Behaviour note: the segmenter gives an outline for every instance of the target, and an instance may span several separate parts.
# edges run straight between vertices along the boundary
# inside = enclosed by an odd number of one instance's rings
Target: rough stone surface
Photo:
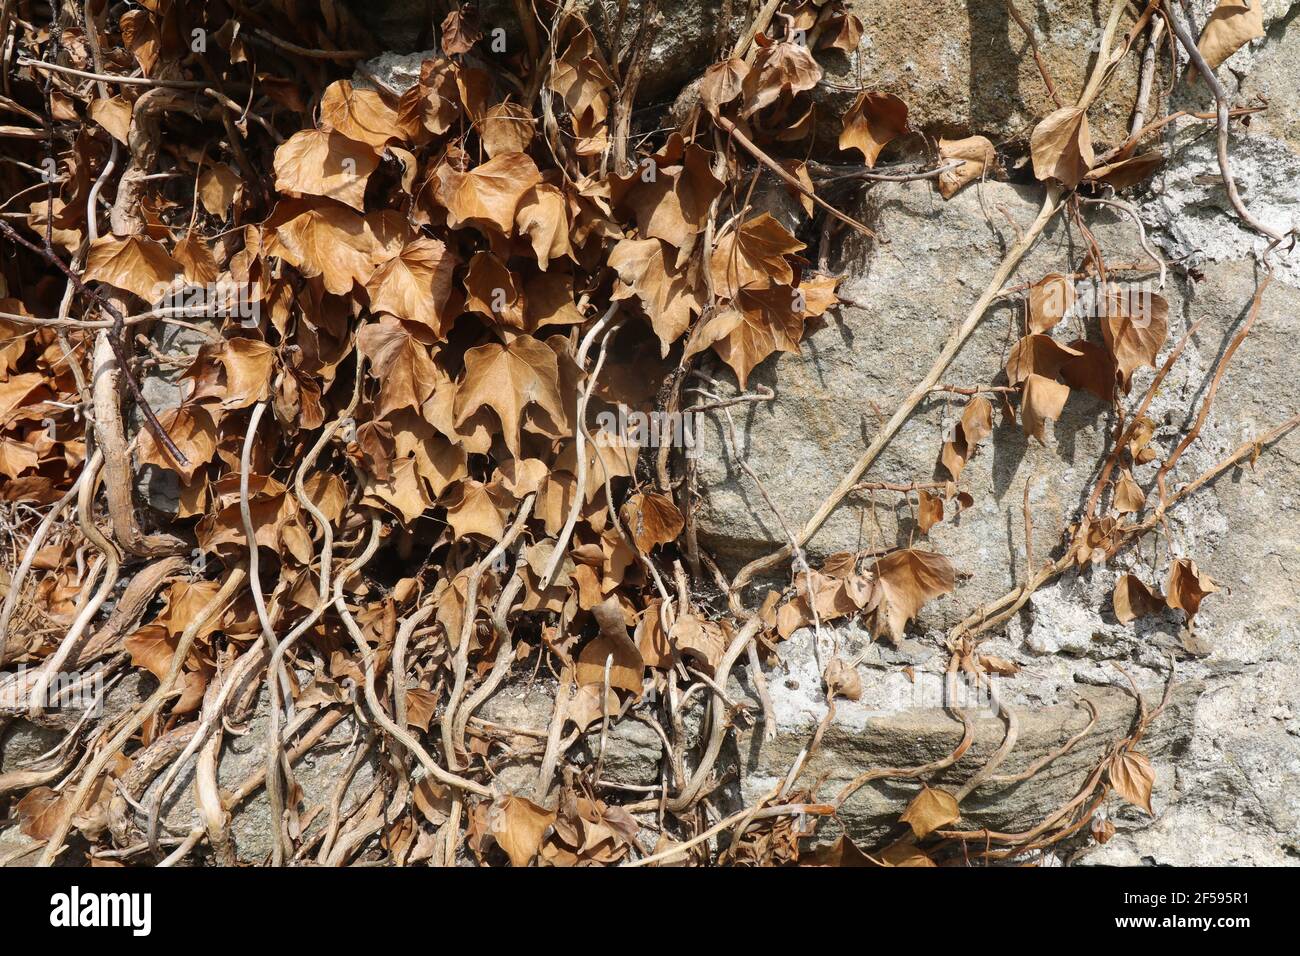
[[[1099,716],[1088,735],[1027,781],[982,786],[962,803],[964,829],[985,827],[1000,832],[1025,832],[1074,797],[1111,745],[1128,734],[1138,708],[1134,697],[1111,682],[1101,686],[1078,685],[1046,705],[1026,701],[1016,680],[999,682],[999,694],[1017,715],[1017,744],[996,773],[1014,775],[1057,750],[1088,724],[1088,713],[1076,698],[1089,699]],[[823,779],[816,797],[831,800],[858,774],[871,768],[920,766],[949,756],[963,736],[962,722],[941,708],[942,661],[920,672],[914,681],[876,656],[867,656],[872,666],[860,668],[864,687],[860,701],[837,700],[835,717],[807,768],[805,779]],[[748,806],[779,785],[827,711],[809,629],[804,629],[780,647],[782,662],[768,674],[775,709],[776,735],[764,742],[762,722],[740,733],[743,802]],[[1196,681],[1182,682],[1141,746],[1157,769],[1156,812],[1171,799],[1175,762],[1192,739],[1195,702],[1200,689]],[[898,816],[920,786],[912,781],[876,781],[861,787],[836,816],[847,835],[863,845],[873,845],[895,831]],[[959,687],[959,698],[974,713],[975,742],[956,764],[927,782],[955,791],[988,761],[1003,739],[1006,727],[988,700]],[[845,649],[856,650],[869,639],[865,633],[848,629],[840,634]],[[1139,813],[1128,809],[1118,812],[1117,826],[1138,821]],[[1146,695],[1149,707],[1158,703],[1159,693]]]
[[[1125,832],[1095,854],[1096,860],[1177,862],[1200,852],[1199,863],[1297,862],[1300,762],[1296,661],[1300,656],[1300,504],[1294,490],[1300,451],[1294,433],[1267,451],[1252,468],[1235,468],[1169,514],[1169,538],[1121,554],[1112,567],[1070,574],[1035,595],[1026,611],[988,644],[988,652],[1020,662],[1025,670],[1005,682],[1034,707],[1060,706],[1077,685],[1114,682],[1113,661],[1123,661],[1145,688],[1157,685],[1175,653],[1183,677],[1204,687],[1189,740],[1163,777],[1165,798],[1154,829],[1132,838]],[[844,251],[845,293],[867,308],[843,308],[838,321],[808,336],[800,356],[784,355],[760,368],[751,380],[775,388],[776,401],[747,407],[744,430],[750,463],[792,525],[804,522],[858,456],[875,429],[925,372],[1015,236],[1007,217],[1025,228],[1033,215],[1036,190],[988,182],[945,202],[926,184],[884,184],[873,189],[865,213],[890,242]],[[1115,423],[1093,398],[1074,394],[1044,447],[1004,423],[966,468],[961,482],[975,497],[974,507],[932,529],[928,545],[953,557],[966,577],[953,596],[926,607],[918,630],[930,639],[1024,577],[1022,491],[1030,478],[1037,561],[1045,559],[1079,509]],[[1289,273],[1279,270],[1252,333],[1233,358],[1201,436],[1176,471],[1175,488],[1296,411],[1294,347],[1300,298]],[[1152,403],[1157,446],[1167,453],[1195,419],[1218,357],[1243,322],[1260,272],[1253,261],[1220,252],[1215,261],[1204,255],[1201,282],[1171,274],[1164,293],[1170,302],[1170,344],[1203,315],[1209,318]],[[782,544],[778,523],[723,451],[723,428],[707,428],[701,476],[700,540],[733,567]],[[1113,618],[1110,596],[1118,575],[1128,570],[1162,586],[1171,555],[1192,557],[1224,587],[1201,608],[1194,638],[1184,633],[1181,614],[1169,613],[1122,625]],[[905,543],[919,536],[909,508],[882,494],[873,513],[867,499],[851,498],[814,541],[811,554]],[[922,404],[865,478],[926,481],[944,476],[937,462],[946,402],[940,397]],[[1017,334],[1015,311],[999,305],[957,356],[945,379],[960,384],[992,382]],[[1111,261],[1140,261],[1143,255],[1131,222],[1106,210],[1090,226]],[[1029,278],[1064,269],[1071,254],[1059,225],[1049,230],[1018,275]],[[1155,200],[1143,207],[1162,243],[1178,241],[1153,214]],[[1150,493],[1155,465],[1137,470],[1138,483]],[[1143,370],[1133,388],[1142,391],[1153,373]],[[1225,828],[1249,838],[1220,841]]]

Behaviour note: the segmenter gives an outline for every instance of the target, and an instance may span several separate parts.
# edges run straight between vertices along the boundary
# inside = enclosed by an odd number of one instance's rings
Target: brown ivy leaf
[[[957,160],[963,160],[961,165],[940,174],[938,184],[941,195],[946,199],[950,198],[963,186],[982,177],[996,162],[996,152],[992,143],[985,137],[979,135],[956,140],[939,139],[939,156],[945,164]]]
[[[489,108],[481,125],[480,134],[488,158],[510,153],[525,153],[532,141],[534,134],[534,120],[531,113],[518,104],[510,102],[502,102]]]
[[[447,57],[469,52],[482,36],[478,13],[472,6],[464,9],[452,9],[443,20],[441,26],[440,40],[443,52]]]
[[[1076,297],[1074,283],[1069,278],[1059,274],[1054,273],[1046,276],[1029,288],[1027,298],[1028,323],[1031,333],[1046,333],[1063,319],[1074,305]]]
[[[516,212],[521,200],[542,178],[532,158],[522,153],[502,153],[483,164],[463,173],[446,164],[437,168],[437,199],[447,208],[449,226],[455,228],[474,225],[509,237],[514,228]]]
[[[971,398],[963,411],[958,430],[953,440],[944,443],[941,455],[942,462],[954,481],[959,479],[960,475],[976,446],[992,433],[992,405],[981,396],[977,395]]]
[[[747,117],[777,101],[783,94],[788,97],[800,92],[812,89],[821,80],[822,70],[806,46],[792,42],[780,41],[774,42],[761,33],[754,37],[759,49],[751,68],[743,79],[744,104],[741,114]]]
[[[158,300],[182,270],[181,264],[171,257],[160,243],[142,236],[119,237],[101,236],[89,249],[82,278],[84,282],[98,281],[132,293],[150,303]]]
[[[322,97],[320,108],[320,122],[323,128],[332,130],[351,140],[365,144],[379,152],[392,141],[410,139],[412,131],[403,128],[396,108],[390,106],[377,91],[356,89],[349,80],[339,80],[327,87]]]
[[[1048,419],[1055,420],[1059,418],[1070,392],[1069,386],[1037,374],[1032,374],[1024,381],[1021,410],[1022,427],[1025,434],[1036,438],[1045,445],[1044,422]]]
[[[1219,590],[1217,583],[1207,575],[1200,572],[1195,562],[1189,559],[1179,558],[1174,561],[1171,567],[1166,585],[1166,601],[1169,607],[1184,610],[1189,625],[1199,610],[1200,605],[1204,597]]]
[[[1088,120],[1085,111],[1076,107],[1063,107],[1046,116],[1033,130],[1030,142],[1034,173],[1039,180],[1056,179],[1067,188],[1074,188],[1095,163]]]
[[[390,257],[368,221],[345,206],[328,204],[308,210],[277,227],[274,234],[276,245],[274,253],[299,270],[305,278],[322,277],[326,290],[335,295],[349,295],[354,284],[365,285],[373,274],[378,264]]]
[[[409,407],[418,409],[432,394],[437,375],[428,345],[421,341],[411,329],[392,316],[383,316],[379,322],[364,325],[357,335],[358,349],[370,360],[372,373],[380,382],[380,397],[376,412],[381,417],[394,411]]]
[[[1113,289],[1105,297],[1105,314],[1101,321],[1103,336],[1116,361],[1126,391],[1136,368],[1144,366],[1155,367],[1155,360],[1167,337],[1168,329],[1167,323],[1168,303],[1161,295],[1143,292],[1133,296]]]
[[[878,560],[875,564],[874,569],[882,591],[882,603],[877,615],[876,633],[887,633],[896,642],[902,639],[907,622],[913,619],[926,602],[943,594],[950,593],[955,585],[955,572],[949,560],[938,553],[909,549],[894,552]]]
[[[806,247],[767,212],[746,221],[738,228],[729,230],[717,239],[710,266],[716,294],[733,298],[743,289],[764,289],[776,284],[790,285],[794,278],[793,269],[785,257],[797,253]]]
[[[656,545],[668,544],[676,539],[684,527],[684,520],[679,510],[670,498],[655,492],[635,493],[624,505],[621,513],[637,547],[642,553],[649,554]]]
[[[546,832],[556,819],[556,812],[548,810],[524,798],[511,795],[500,796],[492,805],[488,813],[489,831],[515,867],[525,867],[536,857]]]
[[[1122,623],[1127,624],[1139,617],[1155,613],[1163,609],[1165,605],[1163,596],[1153,592],[1136,576],[1126,573],[1117,581],[1113,594],[1113,605],[1116,618]]]
[[[1113,757],[1108,766],[1108,774],[1111,784],[1123,799],[1153,815],[1151,799],[1155,773],[1147,757],[1139,752],[1125,750]]]
[[[406,694],[407,709],[406,714],[406,725],[412,727],[416,727],[423,731],[427,732],[438,707],[438,697],[432,692],[422,688],[414,687],[407,689]]]
[[[454,411],[456,427],[460,427],[480,408],[488,406],[497,414],[503,429],[502,437],[513,455],[520,456],[519,437],[524,409],[534,403],[558,422],[566,421],[564,402],[559,390],[559,367],[556,353],[544,343],[526,335],[518,335],[507,345],[490,343],[470,349],[464,354],[465,374],[455,396]]]
[[[159,419],[166,433],[190,463],[184,467],[175,462],[164,448],[158,445],[151,430],[144,429],[139,434],[136,456],[140,464],[149,464],[176,472],[187,485],[197,472],[211,460],[217,448],[217,426],[211,414],[204,406],[197,404],[185,404],[159,413]]]
[[[1129,469],[1123,468],[1120,478],[1115,487],[1114,500],[1116,511],[1120,513],[1140,513],[1145,505],[1145,495],[1134,479]]]
[[[91,119],[122,144],[127,146],[133,112],[132,104],[119,95],[111,98],[96,98],[89,103],[88,112]]]
[[[861,152],[868,167],[874,167],[879,154],[889,142],[908,131],[908,110],[906,104],[897,96],[887,93],[863,92],[845,115],[838,145],[840,150],[857,149]]]
[[[275,358],[275,348],[264,341],[246,338],[224,340],[220,360],[226,372],[226,394],[222,401],[222,409],[233,410],[248,407],[269,397]]]
[[[628,635],[621,605],[618,597],[612,596],[592,608],[600,630],[599,636],[586,644],[578,655],[575,677],[579,685],[594,685],[600,687],[604,685],[606,662],[610,661],[609,687],[640,694],[646,664],[637,646]]]
[[[705,72],[700,84],[700,100],[707,110],[715,116],[720,115],[722,108],[741,94],[743,82],[750,71],[749,65],[742,59],[733,57],[727,60],[712,64]]]
[[[702,348],[711,344],[721,360],[732,368],[742,389],[746,387],[748,376],[756,366],[775,351],[798,353],[800,341],[808,314],[797,312],[794,290],[782,285],[770,289],[741,292],[731,307],[723,310],[711,317],[701,332],[697,347]]]
[[[1165,160],[1164,154],[1158,150],[1152,151],[1093,168],[1086,176],[1087,180],[1104,182],[1118,191],[1146,180]]]
[[[472,534],[478,534],[490,540],[499,540],[505,531],[505,517],[504,496],[500,490],[490,485],[471,479],[461,480],[458,492],[450,495],[447,501],[447,521],[457,539]]]
[[[960,819],[960,811],[955,797],[942,789],[935,789],[925,786],[910,803],[900,818],[899,822],[908,824],[917,838],[921,840],[934,831]]]
[[[918,493],[918,520],[922,534],[926,534],[934,524],[942,522],[944,515],[943,498],[920,489]]]
[[[515,224],[519,234],[528,237],[540,268],[546,272],[550,260],[565,257],[574,258],[574,252],[570,240],[571,226],[568,216],[568,205],[564,195],[557,187],[547,184],[537,184],[521,198],[516,214]]]
[[[205,210],[209,214],[223,219],[232,204],[237,201],[243,190],[243,180],[236,171],[226,164],[217,164],[203,170],[198,181],[198,190],[200,202]]]
[[[823,675],[823,679],[827,688],[832,695],[850,700],[860,700],[863,689],[860,675],[855,668],[842,658],[836,657],[831,660],[827,666]]]
[[[374,149],[334,131],[308,129],[296,133],[276,149],[274,163],[276,189],[290,195],[309,195],[329,197],[364,212],[364,196],[369,176],[377,168],[379,161]]]
[[[608,256],[607,263],[618,273],[619,281],[612,298],[624,299],[635,295],[639,300],[661,344],[661,354],[666,357],[670,347],[689,327],[692,314],[702,310],[702,302],[685,270],[678,271],[673,267],[665,246],[659,239],[636,240],[624,239],[615,244]]]
[[[1042,334],[1031,334],[1020,339],[1010,352],[1006,367],[1006,373],[1012,384],[1020,384],[1034,375],[1051,379],[1056,378],[1067,363],[1083,354],[1074,348],[1063,345],[1050,337]]]
[[[371,311],[388,313],[400,319],[425,325],[440,336],[446,332],[452,320],[443,313],[451,294],[455,258],[441,241],[420,237],[406,244],[398,255],[379,265],[366,283]]]
[[[1220,0],[1206,23],[1198,43],[1198,49],[1212,70],[1216,69],[1235,52],[1252,40],[1265,37],[1262,15],[1262,0]]]

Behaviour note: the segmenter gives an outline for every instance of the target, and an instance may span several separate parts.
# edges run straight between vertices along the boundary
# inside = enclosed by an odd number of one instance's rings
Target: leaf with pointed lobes
[[[1022,428],[1025,434],[1037,438],[1039,442],[1045,444],[1044,424],[1047,419],[1055,420],[1059,418],[1070,393],[1069,386],[1036,374],[1030,374],[1024,383],[1021,407]]]
[[[874,167],[881,152],[891,141],[909,131],[907,105],[894,94],[867,91],[861,94],[844,117],[838,144],[840,150],[856,149],[861,152],[868,167]]]
[[[277,190],[292,195],[311,195],[331,198],[364,212],[364,197],[369,177],[378,166],[379,160],[372,148],[333,131],[308,129],[296,133],[277,148],[274,160]]]
[[[544,343],[526,335],[518,335],[507,345],[490,343],[472,348],[465,353],[465,373],[455,398],[455,425],[460,427],[480,408],[487,406],[496,413],[502,425],[504,442],[515,457],[520,457],[520,431],[524,410],[535,403],[557,422],[567,421],[559,388],[559,368],[556,353]]]

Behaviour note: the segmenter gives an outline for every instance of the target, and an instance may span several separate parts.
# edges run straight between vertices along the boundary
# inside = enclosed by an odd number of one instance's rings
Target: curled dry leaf
[[[1126,573],[1117,581],[1113,595],[1113,605],[1116,618],[1122,623],[1128,624],[1139,617],[1159,612],[1165,608],[1164,596],[1153,592],[1136,576]]]
[[[856,669],[843,659],[837,657],[832,659],[827,666],[823,675],[823,679],[828,690],[832,696],[842,697],[849,700],[859,700],[863,691],[861,678]]]
[[[1021,420],[1024,433],[1038,439],[1040,443],[1045,443],[1044,424],[1047,419],[1055,420],[1059,418],[1070,393],[1069,386],[1037,374],[1031,374],[1024,382],[1021,407]]]
[[[1155,773],[1147,757],[1143,754],[1135,751],[1123,750],[1112,758],[1108,766],[1108,775],[1111,783],[1115,790],[1123,799],[1153,815],[1151,799]]]
[[[1220,589],[1212,578],[1200,571],[1195,562],[1189,559],[1179,558],[1172,563],[1166,585],[1166,600],[1169,607],[1183,610],[1189,623],[1194,619],[1204,598]]]
[[[934,552],[907,549],[894,552],[878,560],[874,568],[882,593],[881,607],[877,614],[877,633],[887,633],[895,642],[902,639],[906,623],[916,616],[922,606],[930,600],[952,591],[955,584],[955,572],[948,559]]]
[[[1169,304],[1162,296],[1144,290],[1132,293],[1110,289],[1105,298],[1105,312],[1101,322],[1103,335],[1108,347],[1114,356],[1126,390],[1135,370],[1144,366],[1155,367],[1157,356],[1167,337],[1168,331],[1167,317]]]
[[[1052,273],[1037,282],[1028,290],[1027,299],[1028,325],[1032,333],[1046,333],[1061,321],[1071,310],[1076,300],[1075,290],[1073,281],[1063,275]]]
[[[941,194],[946,199],[951,197],[963,186],[984,176],[996,163],[996,152],[992,143],[985,137],[979,135],[956,140],[939,139],[939,156],[945,164],[957,160],[962,160],[962,164],[939,175],[938,185]]]
[[[1040,180],[1055,179],[1067,188],[1075,187],[1095,163],[1090,130],[1086,112],[1076,107],[1064,107],[1048,115],[1033,129],[1030,142],[1034,174]]]
[[[1198,43],[1198,50],[1212,69],[1216,69],[1235,52],[1252,40],[1265,37],[1262,13],[1262,0],[1219,0],[1206,23]]]

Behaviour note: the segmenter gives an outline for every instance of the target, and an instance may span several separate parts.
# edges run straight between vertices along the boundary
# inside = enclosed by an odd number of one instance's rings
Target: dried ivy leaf
[[[899,822],[908,824],[917,838],[921,840],[934,831],[960,819],[960,811],[955,797],[946,791],[925,786],[910,803],[900,818]]]
[[[1184,610],[1189,625],[1199,610],[1201,603],[1206,596],[1219,590],[1217,583],[1210,577],[1199,570],[1195,562],[1189,559],[1180,558],[1175,560],[1171,566],[1166,586],[1166,601],[1169,607]]]
[[[558,422],[567,420],[559,387],[559,366],[555,352],[544,343],[526,335],[519,335],[507,345],[490,343],[470,349],[465,354],[465,376],[455,396],[455,425],[460,427],[479,409],[487,405],[496,413],[503,427],[502,437],[512,454],[519,456],[520,429],[524,408],[535,403]]]
[[[908,131],[908,110],[906,104],[894,94],[869,92],[861,93],[845,116],[838,144],[840,150],[857,149],[861,152],[868,167],[874,167],[879,154],[889,142]]]
[[[934,552],[907,549],[894,552],[878,560],[873,567],[882,591],[881,606],[877,613],[876,633],[887,633],[896,642],[902,639],[907,622],[914,618],[925,603],[943,594],[950,593],[955,585],[955,572],[948,559]]]
[[[1123,468],[1120,478],[1115,487],[1114,500],[1116,511],[1120,513],[1140,513],[1145,505],[1145,495],[1134,479],[1129,469]]]
[[[542,180],[537,166],[530,157],[522,153],[503,153],[464,173],[446,164],[437,168],[436,196],[447,210],[449,225],[455,229],[471,224],[509,237],[514,228],[516,213],[521,199]]]
[[[546,832],[556,820],[556,812],[542,807],[525,798],[511,795],[503,795],[493,802],[488,813],[489,831],[515,867],[526,867],[537,855]]]
[[[274,161],[276,189],[291,195],[311,195],[331,198],[364,212],[364,196],[369,177],[380,161],[372,148],[333,131],[308,129],[296,133],[277,148]]]
[[[826,686],[832,695],[850,700],[860,700],[863,690],[861,678],[857,670],[842,658],[836,657],[831,660],[824,671],[823,678]]]
[[[1088,120],[1085,111],[1076,107],[1063,107],[1046,116],[1033,130],[1030,142],[1034,174],[1039,180],[1056,179],[1067,188],[1074,188],[1095,163]]]
[[[956,140],[939,139],[939,153],[941,160],[947,163],[962,159],[961,165],[940,174],[938,184],[941,195],[946,199],[950,198],[963,186],[984,176],[996,163],[996,152],[992,143],[985,137],[978,135]]]
[[[727,60],[712,64],[705,72],[700,84],[700,99],[706,109],[715,116],[719,115],[723,107],[739,96],[742,90],[742,84],[750,70],[749,65],[741,58],[731,58]]]
[[[1112,758],[1108,766],[1108,774],[1111,784],[1123,799],[1153,815],[1151,799],[1155,773],[1147,757],[1139,752],[1125,750]]]
[[[669,543],[675,540],[684,527],[684,519],[672,499],[656,492],[634,494],[623,506],[622,517],[637,547],[642,553],[649,554],[655,546]]]
[[[1147,292],[1128,294],[1118,290],[1110,290],[1105,297],[1105,313],[1101,323],[1104,340],[1114,356],[1126,391],[1136,368],[1144,366],[1155,367],[1156,358],[1167,337],[1168,331],[1167,319],[1168,303],[1161,295]]]
[[[1216,69],[1235,52],[1252,40],[1265,37],[1262,15],[1262,0],[1220,0],[1206,23],[1198,42],[1198,49],[1211,69]]]
[[[1070,392],[1069,386],[1036,374],[1032,374],[1025,380],[1021,405],[1022,428],[1025,434],[1037,438],[1041,443],[1045,443],[1044,422],[1049,419],[1055,420],[1059,418]]]
[[[182,270],[181,264],[171,257],[160,242],[141,236],[120,237],[102,236],[89,249],[82,278],[84,282],[98,281],[132,293],[151,303],[158,300]]]
[[[1136,576],[1126,573],[1117,581],[1113,594],[1113,605],[1116,618],[1122,623],[1127,624],[1139,617],[1155,613],[1163,609],[1165,605],[1163,596],[1153,592]]]
[[[1029,288],[1027,298],[1028,324],[1032,333],[1046,333],[1063,319],[1073,307],[1076,299],[1074,283],[1068,277],[1055,273],[1045,276]]]

